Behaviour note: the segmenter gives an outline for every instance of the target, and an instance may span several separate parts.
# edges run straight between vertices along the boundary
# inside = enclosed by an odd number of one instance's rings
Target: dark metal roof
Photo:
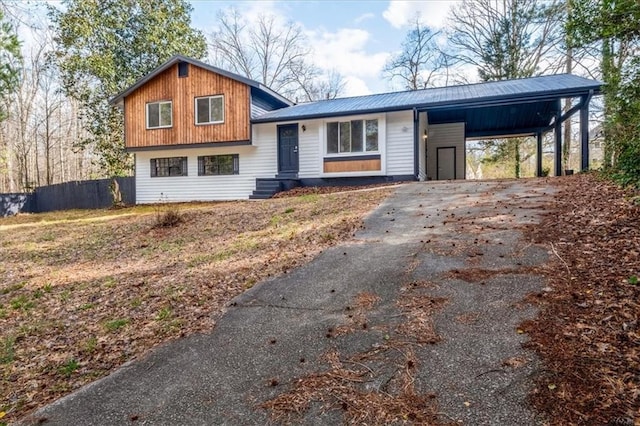
[[[568,74],[546,76],[436,88],[413,91],[396,92],[313,102],[296,105],[269,112],[255,118],[253,123],[297,120],[405,110],[416,108],[420,110],[436,110],[485,107],[556,101],[561,98],[581,96],[589,93],[600,94],[601,82]]]
[[[174,55],[169,59],[148,74],[137,81],[131,86],[120,93],[110,100],[111,105],[121,102],[126,97],[161,73],[168,69],[175,64],[179,62],[186,62],[193,65],[240,82],[258,90],[268,97],[271,98],[282,106],[289,106],[294,104],[281,95],[262,84],[256,81],[247,78],[213,66],[189,57],[181,55]]]

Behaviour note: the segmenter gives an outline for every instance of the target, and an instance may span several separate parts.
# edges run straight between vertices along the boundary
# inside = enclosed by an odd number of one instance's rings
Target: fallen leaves
[[[257,202],[200,203],[162,206],[166,210],[176,210],[183,221],[172,227],[154,227],[158,208],[142,206],[116,211],[74,211],[22,216],[0,220],[0,331],[0,411],[5,413],[3,421],[11,421],[102,376],[160,343],[191,334],[210,330],[231,299],[262,280],[285,273],[296,266],[307,262],[324,249],[351,237],[361,223],[361,218],[386,197],[388,191],[380,189],[350,193],[287,198]],[[363,297],[362,304],[376,303],[372,298]]]
[[[554,180],[558,193],[543,222],[529,230],[529,235],[538,242],[548,244],[555,259],[546,272],[552,291],[547,291],[539,300],[541,312],[537,320],[522,325],[532,339],[531,345],[543,357],[546,373],[540,378],[538,386],[532,397],[534,404],[547,415],[552,425],[613,424],[640,424],[640,288],[630,281],[640,273],[640,208],[629,201],[629,194],[594,174],[585,174]]]

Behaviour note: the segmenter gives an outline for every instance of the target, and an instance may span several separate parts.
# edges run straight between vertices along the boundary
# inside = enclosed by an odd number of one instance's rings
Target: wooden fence
[[[21,212],[37,213],[60,210],[79,209],[90,209],[107,208],[113,205],[113,201],[109,186],[111,185],[112,179],[99,179],[101,180],[76,181],[41,187],[37,188],[33,193],[7,194],[0,194],[0,218]],[[135,204],[135,177],[120,177],[116,179],[119,185],[124,204],[129,205]]]

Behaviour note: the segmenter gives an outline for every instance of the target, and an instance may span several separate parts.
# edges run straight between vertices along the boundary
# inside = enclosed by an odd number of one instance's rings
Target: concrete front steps
[[[256,178],[256,188],[249,197],[251,199],[267,199],[273,197],[276,193],[294,188],[300,186],[300,180],[288,178]]]

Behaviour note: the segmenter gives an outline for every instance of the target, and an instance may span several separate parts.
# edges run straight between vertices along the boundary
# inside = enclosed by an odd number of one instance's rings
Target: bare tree
[[[437,46],[436,40],[441,32],[434,32],[420,21],[419,14],[413,22],[413,27],[407,34],[402,44],[402,50],[390,58],[385,65],[383,73],[393,81],[398,79],[402,84],[403,88],[409,90],[416,90],[434,86],[440,73],[443,69],[447,76],[446,58]],[[448,84],[445,78],[444,85]]]
[[[19,88],[12,97],[12,109],[11,120],[14,124],[15,140],[14,150],[22,189],[29,190],[38,185],[36,135],[34,123],[36,119],[35,111],[37,104],[38,90],[40,82],[45,47],[41,45],[34,48],[29,58],[25,60],[22,70]]]
[[[457,7],[453,8],[450,16],[451,30],[448,49],[452,62],[457,65],[472,66],[476,69],[481,80],[490,81],[530,77],[557,70],[564,62],[565,56],[557,54],[557,50],[563,38],[563,0],[544,1],[540,0],[464,0]],[[515,177],[520,177],[521,163],[529,155],[522,148],[525,141],[519,137],[503,140],[488,140],[483,143],[493,154],[484,161],[494,163],[508,160],[512,162]]]
[[[335,99],[344,91],[345,81],[338,72],[334,70],[322,75],[319,70],[314,71],[304,67],[299,73],[296,69],[292,70],[294,77],[299,89],[294,92],[292,97],[297,103],[301,94],[304,101],[312,101],[324,99]]]
[[[218,29],[209,35],[209,46],[213,61],[216,65],[255,80],[292,99],[302,98],[307,101],[337,97],[345,86],[341,77],[336,71],[325,73],[310,60],[312,52],[307,39],[300,26],[292,22],[281,24],[274,15],[260,15],[255,22],[249,22],[235,8],[218,13]]]
[[[77,179],[85,179],[98,175],[98,171],[92,161],[95,156],[91,148],[83,149],[79,147],[79,141],[87,137],[77,103],[64,95],[60,89],[58,72],[49,59],[52,48],[52,37],[50,32],[42,29],[43,25],[34,25],[32,41],[23,50],[21,67],[20,84],[16,92],[6,99],[7,120],[0,123],[0,192],[9,192],[29,190],[37,186],[62,182]]]
[[[452,29],[449,38],[449,55],[453,63],[473,66],[477,69],[479,77],[484,81],[509,79],[540,75],[559,68],[562,58],[551,54],[562,38],[562,8],[561,0],[544,1],[538,0],[464,0],[461,4],[451,10],[450,21]]]

